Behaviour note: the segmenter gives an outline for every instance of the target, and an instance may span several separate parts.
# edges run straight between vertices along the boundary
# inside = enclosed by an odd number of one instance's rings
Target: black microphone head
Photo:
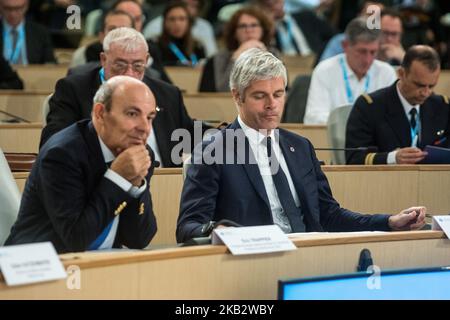
[[[160,167],[160,165],[161,165],[159,161],[155,160],[153,160],[153,163],[155,168]]]

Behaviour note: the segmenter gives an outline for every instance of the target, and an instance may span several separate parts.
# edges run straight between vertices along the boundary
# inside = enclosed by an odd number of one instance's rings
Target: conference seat
[[[329,116],[327,123],[327,132],[328,140],[330,148],[337,149],[345,148],[346,127],[348,118],[353,105],[345,105],[332,110]],[[332,155],[331,159],[333,164],[341,165],[346,163],[345,151],[332,151]]]

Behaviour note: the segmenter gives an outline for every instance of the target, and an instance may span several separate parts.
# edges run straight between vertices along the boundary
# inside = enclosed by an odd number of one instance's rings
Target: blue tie
[[[271,138],[270,136],[266,138],[267,155],[269,159],[271,171],[273,167],[275,169],[272,173],[273,180],[277,191],[280,202],[284,212],[287,216],[291,226],[293,232],[305,232],[305,223],[304,225],[301,209],[296,206],[295,202],[290,189],[288,181],[277,159],[272,146]]]

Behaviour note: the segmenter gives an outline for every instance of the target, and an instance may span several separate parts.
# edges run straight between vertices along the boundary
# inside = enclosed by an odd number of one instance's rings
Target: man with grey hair
[[[117,76],[101,85],[95,96],[92,111],[92,121],[87,119],[70,126],[52,136],[40,151],[26,184],[18,217],[7,240],[6,245],[51,241],[59,253],[104,249],[124,246],[137,249],[146,247],[156,233],[156,220],[153,212],[149,186],[154,167],[154,154],[146,144],[156,113],[156,104],[154,95],[143,82],[127,76]]]
[[[369,29],[367,26],[367,17],[359,17],[351,21],[348,25],[345,32],[347,38],[343,41],[344,53],[323,61],[317,65],[312,74],[311,82],[309,90],[304,120],[304,124],[326,124],[330,113],[334,109],[346,105],[352,105],[359,95],[372,92],[379,89],[390,85],[397,79],[395,71],[389,64],[375,59],[379,50],[381,32],[377,29]]]
[[[281,61],[268,52],[254,48],[244,52],[236,61],[231,74],[230,82],[231,92],[239,111],[238,118],[228,127],[215,135],[195,150],[191,164],[187,171],[182,193],[176,236],[178,242],[185,242],[194,237],[206,236],[217,226],[229,224],[221,220],[226,219],[245,226],[276,224],[285,232],[389,230],[408,230],[423,227],[426,209],[422,207],[414,207],[407,209],[396,215],[364,215],[341,208],[332,196],[328,182],[315,155],[313,146],[307,139],[282,129],[278,128],[285,104],[286,70]],[[215,150],[216,162],[199,161],[211,150]],[[241,132],[246,137],[240,146],[238,139],[227,139],[231,136],[237,136],[236,132]],[[220,159],[221,154],[225,160]]]
[[[90,118],[93,97],[100,84],[113,77],[120,75],[127,75],[142,81],[149,87],[154,94],[158,108],[158,113],[153,126],[153,133],[149,138],[149,144],[155,152],[155,160],[159,161],[163,167],[171,167],[176,166],[171,156],[171,150],[176,145],[176,141],[171,141],[172,132],[176,129],[182,128],[188,130],[193,137],[194,123],[187,113],[180,90],[176,87],[161,81],[151,78],[146,72],[146,68],[149,57],[147,43],[142,34],[131,28],[118,28],[109,32],[103,42],[104,51],[100,55],[101,65],[95,64],[84,65],[76,68],[66,77],[57,82],[54,93],[49,102],[50,109],[47,118],[47,124],[42,133],[41,140],[41,147],[51,135],[79,120]]]

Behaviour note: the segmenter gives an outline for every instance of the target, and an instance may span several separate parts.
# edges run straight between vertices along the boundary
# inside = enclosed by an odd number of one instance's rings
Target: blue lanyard
[[[18,33],[18,38],[16,44],[16,46],[13,53],[12,42],[12,38],[10,32],[8,32],[4,27],[3,36],[5,47],[5,53],[6,57],[5,58],[12,64],[17,64],[19,60],[19,57],[21,53],[24,42],[25,35],[24,34],[24,27],[17,29]]]
[[[179,60],[183,65],[187,65],[192,64],[190,65],[195,66],[198,62],[197,56],[193,53],[190,56],[191,61],[189,61],[186,57],[176,45],[172,41],[169,45],[169,47],[174,54],[176,55]]]
[[[349,105],[354,103],[354,98],[352,90],[349,82],[347,70],[345,66],[344,60],[344,56],[341,56],[340,60],[339,60],[343,74],[345,86],[348,101]],[[368,73],[366,76],[366,80],[364,92],[367,93],[369,87],[370,81],[370,76]]]
[[[285,22],[286,22],[287,30],[287,38],[285,33],[281,33],[281,35],[280,39],[283,43],[283,47],[289,47],[291,43],[295,42],[294,36],[293,35],[291,18],[290,17],[286,17]],[[294,46],[295,48],[295,45]]]
[[[102,85],[106,80],[105,79],[104,72],[104,68],[102,68],[99,70],[99,74]]]

